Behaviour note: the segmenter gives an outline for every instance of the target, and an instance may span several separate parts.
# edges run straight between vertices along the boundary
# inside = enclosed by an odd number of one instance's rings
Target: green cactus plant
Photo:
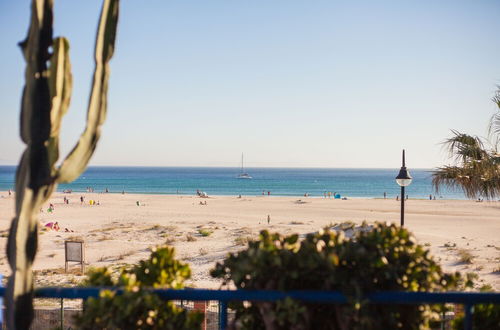
[[[96,38],[95,51],[95,69],[87,113],[86,127],[77,144],[59,168],[55,166],[59,156],[59,136],[62,117],[68,109],[72,87],[72,78],[69,57],[69,41],[63,37],[53,38],[53,0],[32,0],[30,25],[27,38],[20,45],[26,62],[25,81],[22,98],[21,113],[21,137],[26,146],[16,173],[16,215],[12,221],[7,246],[7,253],[12,272],[8,283],[6,297],[7,312],[6,317],[7,324],[10,329],[28,329],[33,317],[33,283],[32,268],[37,248],[38,222],[37,214],[42,205],[56,188],[57,184],[73,181],[84,171],[94,151],[100,136],[100,130],[106,116],[108,82],[110,70],[109,63],[114,51],[119,4],[119,0],[104,0]]]

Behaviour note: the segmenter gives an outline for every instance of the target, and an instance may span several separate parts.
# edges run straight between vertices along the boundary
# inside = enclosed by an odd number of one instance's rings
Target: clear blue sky
[[[220,166],[238,166],[242,151],[249,166],[322,167],[399,167],[401,148],[406,148],[408,166],[428,168],[443,164],[446,160],[439,144],[452,128],[473,134],[485,135],[488,120],[496,109],[490,99],[500,81],[500,1],[294,1],[290,0],[234,1],[122,1],[116,53],[111,66],[108,118],[91,165]],[[24,147],[19,138],[18,124],[24,65],[17,43],[26,36],[29,17],[29,1],[0,0],[0,164],[16,164]],[[101,1],[55,0],[55,35],[69,37],[74,78],[74,89],[70,110],[63,123],[63,154],[69,151],[83,129],[93,63],[92,52]]]

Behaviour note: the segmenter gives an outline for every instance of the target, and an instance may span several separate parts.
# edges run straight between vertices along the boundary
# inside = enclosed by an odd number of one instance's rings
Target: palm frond
[[[452,129],[453,136],[442,143],[445,148],[448,152],[450,157],[454,159],[455,162],[465,163],[471,160],[478,160],[480,161],[484,159],[486,155],[485,154],[484,145],[480,137],[468,135]]]
[[[437,168],[432,175],[432,184],[437,194],[443,186],[453,191],[462,190],[467,198],[477,198],[482,197],[488,199],[493,199],[500,195],[500,173],[498,169],[498,165],[492,166],[492,164],[485,162],[480,165],[463,167],[457,166],[445,166]]]
[[[500,85],[497,85],[497,90],[492,98],[492,100],[497,106],[499,110],[499,112],[495,113],[490,119],[490,121],[488,129],[488,135],[499,134],[500,134]]]

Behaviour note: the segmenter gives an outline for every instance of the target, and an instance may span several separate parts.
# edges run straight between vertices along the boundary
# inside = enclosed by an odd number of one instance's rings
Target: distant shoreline
[[[196,193],[187,193],[183,194],[171,193],[137,192],[125,192],[125,195],[120,192],[108,192],[96,191],[92,192],[82,191],[74,191],[71,193],[65,193],[61,190],[58,189],[51,194],[53,198],[55,194],[59,194],[62,196],[70,196],[91,195],[122,195],[133,196],[135,195],[144,197],[145,196],[161,196],[184,197],[199,197],[202,201],[204,198],[197,196]],[[342,199],[329,198],[325,198],[322,196],[307,196],[307,197],[299,195],[272,195],[241,195],[241,198],[294,198],[308,200],[306,199],[321,200],[333,200],[342,201]],[[353,196],[355,197],[345,196],[349,200],[395,200],[395,198],[371,197],[365,197]],[[437,199],[432,201],[475,201],[475,200],[466,198],[462,199],[456,198],[435,198]],[[217,194],[208,194],[208,199],[212,198],[221,197],[225,198],[229,197],[238,198],[239,195]],[[422,201],[429,201],[428,198],[411,197],[407,200]],[[8,196],[8,190],[4,191],[0,191],[0,196],[4,198]],[[497,200],[485,200],[482,202],[497,202]]]
[[[241,169],[216,167],[90,167],[72,183],[58,185],[58,191],[69,190],[80,193],[86,192],[91,187],[97,192],[103,192],[107,189],[115,193],[127,192],[141,194],[176,195],[176,194],[187,195],[195,194],[198,190],[214,196],[258,196],[270,192],[270,196],[303,197],[306,193],[311,197],[323,198],[325,193],[337,193],[348,198],[378,198],[387,195],[388,200],[400,195],[400,188],[395,181],[398,171],[394,169],[331,169],[309,168],[245,168],[253,179],[239,179],[238,175]],[[414,181],[406,190],[409,198],[428,199],[429,195],[436,195],[436,199],[466,199],[462,192],[444,189],[436,194],[432,185],[432,176],[430,170],[409,169]],[[0,190],[14,189],[15,167],[0,167]]]

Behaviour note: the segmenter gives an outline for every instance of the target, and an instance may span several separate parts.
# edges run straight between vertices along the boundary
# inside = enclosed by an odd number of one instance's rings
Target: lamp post
[[[405,151],[403,148],[402,155],[402,166],[398,175],[396,178],[396,182],[401,186],[401,217],[400,224],[402,228],[404,225],[404,211],[405,191],[405,187],[410,185],[412,181],[412,178],[409,173],[405,165]]]

